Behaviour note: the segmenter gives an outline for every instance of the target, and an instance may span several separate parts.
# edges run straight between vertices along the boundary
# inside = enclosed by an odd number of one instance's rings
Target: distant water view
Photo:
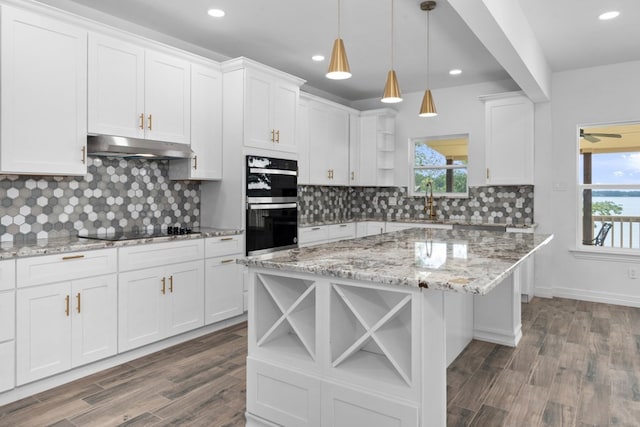
[[[597,202],[610,201],[622,207],[622,213],[616,216],[635,216],[639,217],[638,222],[621,224],[614,221],[612,230],[613,242],[613,246],[611,243],[611,235],[608,235],[604,246],[609,246],[627,248],[640,248],[640,197],[628,197],[606,196],[593,196],[593,203]],[[594,234],[599,230],[601,224],[597,223],[597,228]],[[622,225],[622,231],[620,228]]]

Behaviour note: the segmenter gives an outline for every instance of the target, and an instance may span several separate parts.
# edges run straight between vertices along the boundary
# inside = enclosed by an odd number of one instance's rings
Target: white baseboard
[[[473,329],[473,338],[479,340],[511,347],[516,347],[522,336],[521,326],[515,332],[504,330],[498,330],[485,328],[485,329]]]
[[[550,289],[552,290],[552,297],[566,298],[571,299],[609,304],[633,307],[640,307],[640,296],[636,296],[628,295],[597,291],[592,291],[580,289],[561,287],[555,287]],[[538,288],[536,288],[536,295],[538,295]]]
[[[553,292],[553,288],[549,287],[542,288],[540,287],[536,287],[535,290],[535,295],[536,297],[549,298],[553,298],[554,294]]]

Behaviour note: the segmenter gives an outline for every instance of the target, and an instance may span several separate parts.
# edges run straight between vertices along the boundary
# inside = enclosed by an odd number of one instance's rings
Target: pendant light
[[[436,7],[436,1],[425,1],[420,4],[420,9],[427,12],[427,29],[426,33],[427,57],[427,88],[424,94],[419,114],[420,117],[433,117],[438,115],[435,106],[431,92],[429,88],[429,56],[430,52],[429,35],[430,28],[429,21],[429,12]]]
[[[340,14],[340,0],[338,0],[338,37],[334,43],[330,62],[328,71],[326,75],[327,78],[337,80],[347,79],[352,76],[349,65],[343,41],[340,36],[341,27]]]
[[[391,68],[388,75],[384,90],[383,97],[380,102],[387,103],[397,103],[402,101],[400,90],[396,74],[394,68],[394,0],[391,0]]]

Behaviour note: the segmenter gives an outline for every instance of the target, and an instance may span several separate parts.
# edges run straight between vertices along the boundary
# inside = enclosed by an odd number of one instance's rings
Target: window
[[[412,194],[416,195],[425,194],[430,181],[432,184],[432,189],[434,194],[457,197],[468,195],[467,176],[468,146],[468,139],[467,135],[450,136],[429,138],[415,138],[411,140],[412,166]]]
[[[581,245],[630,250],[640,249],[640,124],[623,124],[610,126],[584,127],[579,129],[579,173],[578,184],[580,203]]]

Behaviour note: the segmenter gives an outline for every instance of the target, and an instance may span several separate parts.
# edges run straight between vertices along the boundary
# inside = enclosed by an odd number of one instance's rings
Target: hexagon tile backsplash
[[[130,160],[100,157],[89,157],[88,172],[84,177],[69,177],[0,175],[0,241],[17,243],[34,241],[38,239],[74,236],[80,231],[113,232],[136,227],[148,228],[179,224],[194,227],[199,227],[200,209],[200,186],[198,182],[184,181],[170,181],[168,171],[169,165],[167,160]]]

